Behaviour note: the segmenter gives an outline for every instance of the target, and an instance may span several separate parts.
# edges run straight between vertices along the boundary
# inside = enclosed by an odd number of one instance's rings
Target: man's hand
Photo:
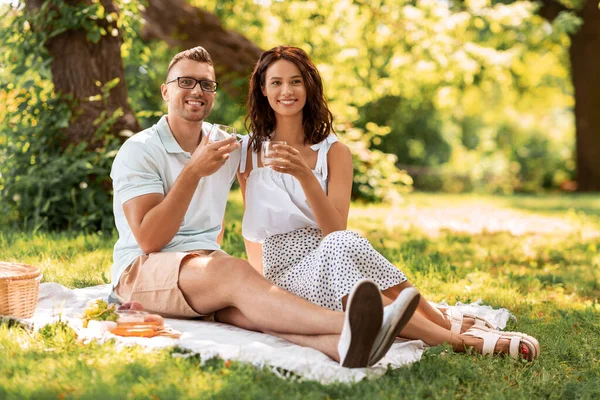
[[[208,134],[202,138],[202,140],[192,155],[190,163],[185,167],[188,169],[199,179],[213,174],[228,160],[229,154],[239,148],[240,146],[235,136],[227,139],[212,143],[208,143]]]

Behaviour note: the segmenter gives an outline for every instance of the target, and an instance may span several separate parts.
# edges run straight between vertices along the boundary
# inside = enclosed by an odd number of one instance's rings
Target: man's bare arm
[[[223,219],[222,224],[222,228],[219,234],[218,235],[216,240],[220,247],[222,245],[222,241],[224,236],[225,226],[225,219]]]
[[[210,175],[219,169],[227,159],[230,152],[234,151],[238,146],[234,138],[217,143],[207,144],[207,138],[205,137],[192,156],[190,162],[182,171],[167,195],[157,194],[149,194],[133,198],[123,204],[124,213],[134,236],[141,249],[147,254],[160,251],[171,241],[176,234],[184,218],[199,182],[202,177]]]

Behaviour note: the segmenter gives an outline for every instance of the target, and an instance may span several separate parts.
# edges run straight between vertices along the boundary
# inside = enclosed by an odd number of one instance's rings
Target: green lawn
[[[176,358],[167,350],[148,352],[142,348],[116,350],[113,344],[79,344],[68,330],[55,326],[33,334],[14,327],[0,326],[0,398],[316,398],[494,398],[580,398],[595,399],[600,398],[600,238],[600,196],[499,197],[412,194],[405,204],[395,207],[353,205],[349,227],[366,235],[376,248],[403,271],[428,299],[466,302],[482,299],[485,304],[507,308],[517,316],[518,322],[509,322],[509,329],[523,331],[537,337],[542,347],[542,357],[531,363],[500,357],[486,358],[471,354],[455,354],[440,346],[426,351],[422,360],[409,367],[391,371],[381,378],[350,385],[329,385],[281,379],[269,371],[242,364],[213,360],[203,363],[198,357]],[[83,287],[102,283],[109,274],[114,236],[38,233],[34,235],[0,230],[0,258],[40,265],[46,281],[58,282],[69,287]],[[235,256],[244,256],[243,243],[240,234],[242,206],[239,192],[233,192],[229,207],[224,249]]]

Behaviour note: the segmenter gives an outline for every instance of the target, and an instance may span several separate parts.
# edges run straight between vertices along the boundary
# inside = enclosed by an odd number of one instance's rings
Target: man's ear
[[[167,102],[168,100],[168,87],[167,85],[163,83],[161,86],[161,94],[164,101]]]

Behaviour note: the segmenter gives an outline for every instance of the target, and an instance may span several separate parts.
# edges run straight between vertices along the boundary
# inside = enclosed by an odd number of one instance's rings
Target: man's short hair
[[[172,59],[168,67],[167,76],[169,75],[170,71],[174,65],[183,59],[188,59],[199,62],[203,62],[213,66],[213,62],[211,57],[207,50],[200,46],[199,46],[183,51],[175,55]]]

